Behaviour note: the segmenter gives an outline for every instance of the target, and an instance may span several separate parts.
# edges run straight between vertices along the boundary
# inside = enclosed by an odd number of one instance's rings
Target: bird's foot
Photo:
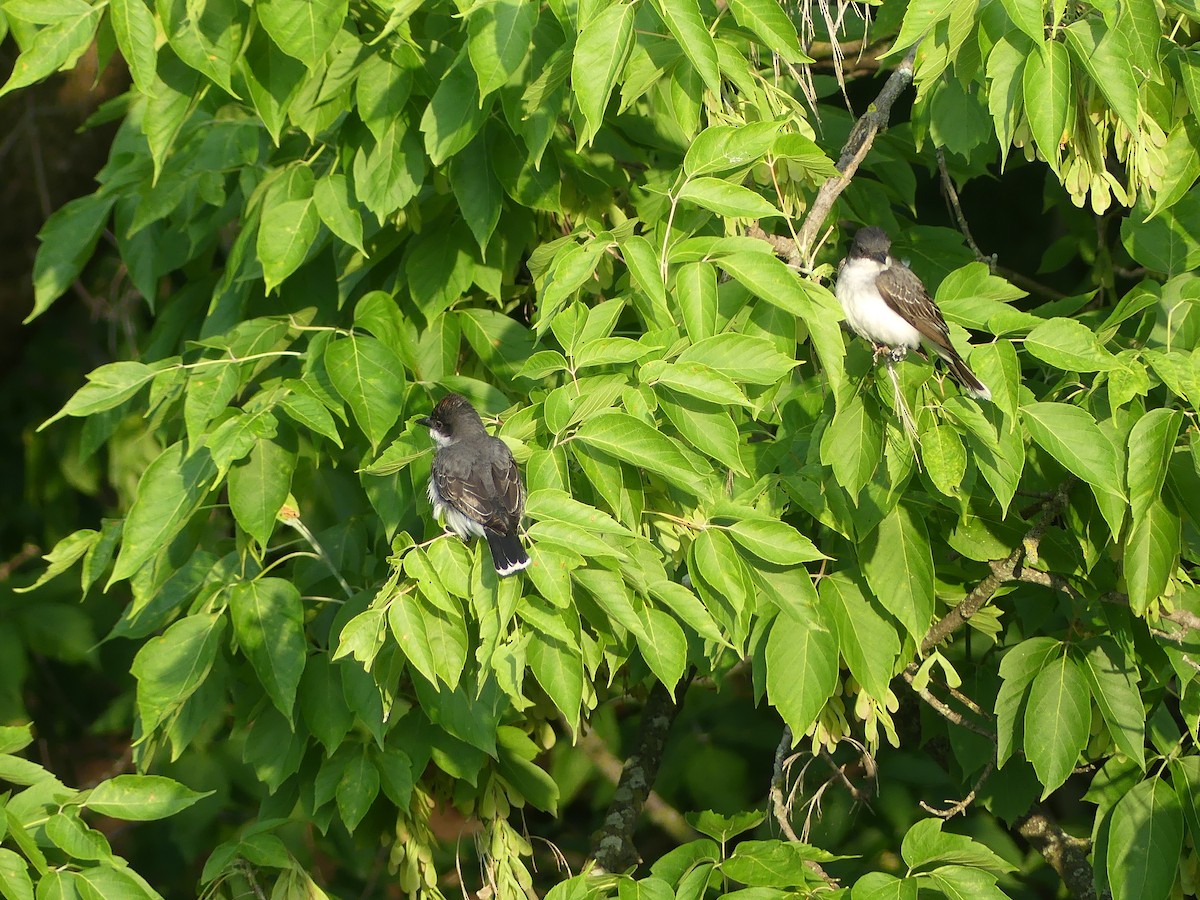
[[[904,344],[891,349],[888,355],[889,360],[894,363],[900,362],[906,358],[909,349]]]

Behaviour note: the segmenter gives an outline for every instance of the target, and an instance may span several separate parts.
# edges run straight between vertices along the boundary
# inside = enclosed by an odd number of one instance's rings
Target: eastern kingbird
[[[836,295],[844,310],[848,324],[856,333],[874,344],[877,355],[887,347],[891,361],[899,361],[912,349],[919,349],[923,342],[945,361],[950,375],[968,394],[979,399],[991,400],[991,392],[973,373],[952,345],[945,319],[916,274],[903,263],[890,255],[891,240],[883,229],[873,226],[858,229],[846,258],[839,265]]]
[[[432,464],[428,492],[435,517],[444,522],[448,529],[465,540],[478,535],[486,538],[497,575],[505,577],[528,566],[531,561],[520,543],[519,528],[524,508],[525,494],[518,467],[509,449],[503,441],[488,434],[477,412],[463,396],[452,393],[440,399],[429,416],[417,421],[428,427],[437,447]]]

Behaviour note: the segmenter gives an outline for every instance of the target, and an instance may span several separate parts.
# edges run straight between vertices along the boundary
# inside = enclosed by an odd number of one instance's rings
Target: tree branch
[[[652,790],[646,796],[644,807],[647,819],[671,838],[681,843],[691,840],[697,835],[680,812],[661,798],[662,797]],[[619,758],[610,751],[602,738],[594,731],[589,731],[580,738],[579,747],[595,766],[603,778],[614,785],[619,785],[623,770],[623,766]]]
[[[875,101],[856,123],[843,148],[836,166],[841,175],[827,179],[821,187],[798,233],[796,245],[790,249],[787,262],[794,267],[811,268],[816,236],[827,218],[836,199],[849,183],[872,144],[878,132],[887,126],[893,104],[900,95],[912,82],[916,48],[915,44],[891,74]]]
[[[1055,870],[1075,900],[1099,900],[1094,885],[1094,873],[1086,857],[1092,845],[1089,841],[1068,835],[1041,805],[1035,805],[1030,815],[1019,825],[1018,830]],[[1111,894],[1106,891],[1102,897],[1111,899]]]
[[[1039,518],[1024,536],[1020,545],[1014,548],[1007,558],[989,562],[992,572],[979,583],[968,595],[945,616],[932,626],[921,644],[921,656],[927,655],[936,646],[957,631],[977,612],[986,604],[1003,583],[1014,579],[1014,573],[1023,555],[1036,557],[1037,547],[1049,524],[1066,506],[1069,499],[1069,493],[1076,479],[1072,476],[1062,483],[1051,498],[1043,503]]]
[[[660,683],[655,683],[644,706],[636,747],[626,759],[613,799],[603,823],[593,840],[593,857],[602,870],[612,873],[625,872],[638,864],[640,857],[633,843],[633,835],[657,775],[671,726],[679,710],[669,691]],[[681,699],[691,676],[681,686]]]

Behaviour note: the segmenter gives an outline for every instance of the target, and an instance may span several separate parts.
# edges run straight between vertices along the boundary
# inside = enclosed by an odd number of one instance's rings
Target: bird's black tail
[[[505,577],[525,568],[530,564],[530,559],[521,544],[518,533],[504,534],[488,529],[484,532],[489,546],[494,566],[498,576]]]
[[[935,346],[936,351],[946,364],[950,375],[964,390],[969,395],[982,400],[991,400],[991,392],[975,375],[964,360],[952,349]]]

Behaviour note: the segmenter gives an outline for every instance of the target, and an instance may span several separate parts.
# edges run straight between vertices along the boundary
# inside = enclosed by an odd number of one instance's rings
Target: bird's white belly
[[[484,530],[482,525],[444,503],[438,493],[432,477],[428,484],[427,492],[433,507],[433,515],[455,534],[464,539],[474,536],[484,536]]]
[[[839,277],[836,289],[836,295],[844,310],[847,322],[856,333],[873,342],[891,347],[905,346],[914,350],[920,345],[921,337],[917,330],[889,306],[879,293],[874,284],[877,271],[871,270],[846,272],[846,266]]]

